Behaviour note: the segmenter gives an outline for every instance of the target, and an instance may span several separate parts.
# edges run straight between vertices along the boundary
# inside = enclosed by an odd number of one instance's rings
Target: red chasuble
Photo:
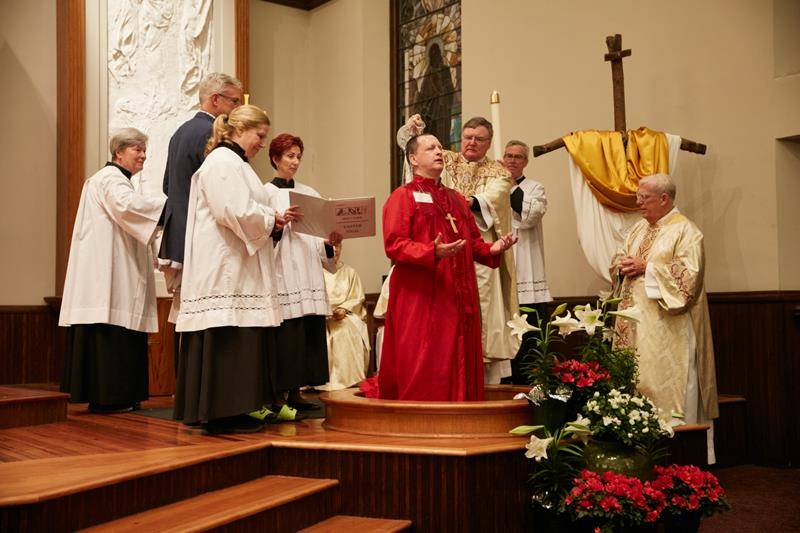
[[[395,190],[388,199],[383,210],[383,229],[385,250],[388,257],[396,262],[390,281],[389,302],[386,317],[379,380],[379,396],[384,399],[443,401],[483,400],[483,366],[479,301],[473,260],[496,269],[499,265],[501,256],[492,256],[489,251],[492,244],[484,242],[464,198],[456,191],[438,184],[434,180],[415,176],[413,181]],[[434,255],[434,240],[440,232],[444,243],[464,239],[468,243],[456,256],[438,259]]]

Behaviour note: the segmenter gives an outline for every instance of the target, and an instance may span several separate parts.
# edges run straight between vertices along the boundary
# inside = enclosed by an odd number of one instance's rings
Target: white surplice
[[[189,199],[181,292],[181,304],[175,331],[197,331],[219,326],[268,327],[280,325],[282,317],[279,303],[271,234],[275,221],[275,211],[270,207],[268,194],[252,167],[228,147],[218,147],[211,152],[193,177]]]
[[[327,315],[330,313],[323,269],[336,273],[334,259],[327,257],[324,242],[321,238],[294,232],[289,222],[284,228],[280,239],[274,248],[279,299],[284,320],[310,315]],[[294,181],[294,188],[279,188],[269,182],[264,186],[270,200],[270,206],[277,211],[283,213],[289,206],[289,190],[312,196],[320,197],[319,193],[312,188]]]
[[[543,234],[541,221],[547,209],[547,202],[544,187],[540,182],[524,177],[512,190],[512,194],[518,187],[523,193],[522,208],[520,214],[513,210],[512,227],[519,241],[513,248],[517,273],[517,286],[518,298],[520,305],[553,301],[546,281],[545,270]]]
[[[150,197],[137,192],[129,179],[116,166],[106,166],[85,181],[74,225],[59,322],[60,326],[100,323],[120,326],[134,331],[157,332],[158,326],[153,262],[149,244],[154,235],[165,201],[165,197]]]

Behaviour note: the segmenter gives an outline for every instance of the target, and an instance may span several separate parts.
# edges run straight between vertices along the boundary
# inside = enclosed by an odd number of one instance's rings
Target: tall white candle
[[[500,120],[500,99],[498,91],[493,91],[490,98],[491,118],[493,129],[493,138],[492,142],[493,146],[493,155],[495,160],[502,160],[503,150]]]

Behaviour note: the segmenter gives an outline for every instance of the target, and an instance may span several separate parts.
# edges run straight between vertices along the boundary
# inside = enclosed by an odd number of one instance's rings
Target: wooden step
[[[715,420],[714,437],[717,466],[722,467],[734,466],[751,463],[748,441],[747,403],[745,397],[733,395],[719,395],[719,402],[720,417]]]
[[[711,426],[703,424],[687,424],[675,427],[675,436],[669,440],[667,445],[669,452],[668,462],[680,464],[692,464],[702,468],[707,466],[708,458],[707,431]]]
[[[257,441],[173,447],[133,452],[125,452],[43,459],[0,464],[0,531],[74,531],[136,513],[256,479],[269,473],[269,441]]]
[[[24,386],[10,385],[0,386],[0,430],[15,427],[37,425],[65,421],[67,417],[67,402],[69,395],[61,392],[29,388]]]
[[[138,533],[143,532],[163,532],[168,533],[205,531],[235,524],[238,530],[255,530],[276,532],[297,530],[333,514],[338,506],[337,495],[338,481],[329,479],[317,479],[281,476],[266,476],[249,482],[204,494],[199,496],[106,523],[84,530],[90,532]]]
[[[391,533],[409,530],[413,522],[409,520],[385,519],[363,517],[343,515],[338,515],[301,530],[301,533],[338,533],[342,532],[351,533]]]

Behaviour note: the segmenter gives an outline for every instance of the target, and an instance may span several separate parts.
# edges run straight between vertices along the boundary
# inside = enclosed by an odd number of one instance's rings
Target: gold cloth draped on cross
[[[626,150],[620,131],[606,131],[590,130],[574,132],[563,137],[566,147],[573,159],[580,169],[588,186],[598,201],[605,206],[618,211],[629,212],[637,211],[636,202],[636,195],[639,180],[645,176],[656,173],[669,173],[669,145],[665,134],[644,127],[627,132],[628,142]]]

